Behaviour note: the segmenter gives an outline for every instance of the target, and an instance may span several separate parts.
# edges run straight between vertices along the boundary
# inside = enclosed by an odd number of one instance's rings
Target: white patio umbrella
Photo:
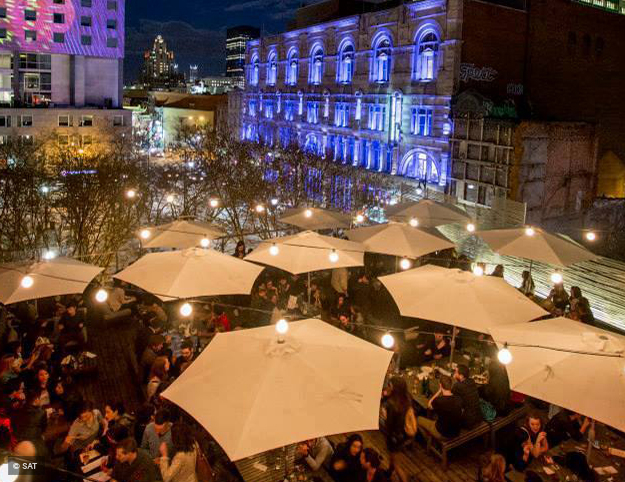
[[[250,294],[253,284],[262,271],[261,267],[211,249],[191,248],[187,250],[147,254],[122,271],[116,274],[114,278],[127,282],[155,295],[164,301],[207,296]]]
[[[402,316],[415,317],[447,324],[487,334],[493,326],[530,321],[549,313],[520,293],[517,289],[505,282],[502,278],[486,276],[477,276],[472,273],[430,265],[426,265],[412,270],[378,278],[388,290],[398,306]]]
[[[552,234],[539,228],[531,227],[517,228],[483,231],[475,233],[490,246],[492,250],[500,254],[518,257],[563,267],[573,264],[598,258],[599,256],[589,251],[569,238],[559,234]]]
[[[625,429],[625,337],[566,318],[554,318],[527,324],[520,324],[492,327],[491,334],[501,349],[507,343],[513,360],[506,366],[511,389],[574,411],[621,430]]]
[[[463,209],[451,204],[443,203],[428,199],[418,201],[402,203],[392,206],[386,207],[386,214],[388,218],[403,221],[416,220],[419,226],[432,227],[454,223],[467,223],[471,221],[470,217]]]
[[[364,248],[361,244],[329,236],[321,235],[311,231],[306,231],[295,235],[272,239],[264,241],[245,258],[245,260],[275,267],[294,274],[299,274],[328,269],[364,266]]]
[[[232,461],[297,442],[331,434],[377,429],[382,388],[392,353],[340,330],[320,320],[310,319],[291,323],[281,344],[274,326],[218,334],[200,355],[162,395],[192,415],[219,443]]]
[[[442,235],[436,228],[418,228],[402,223],[391,222],[389,223],[359,228],[348,231],[346,235],[350,240],[362,243],[367,251],[401,257],[416,258],[437,251],[456,247],[455,244]]]
[[[342,228],[350,228],[352,220],[350,216],[341,212],[318,208],[309,207],[288,209],[280,219],[280,222],[298,227],[302,229],[311,230]]]
[[[99,267],[84,263],[70,258],[59,257],[54,259],[37,262],[15,263],[0,265],[0,302],[6,304],[54,296],[82,293],[88,285],[103,269]]]
[[[192,220],[179,220],[170,223],[152,227],[144,227],[139,232],[139,236],[142,242],[142,248],[168,248],[183,249],[201,246],[204,239],[211,240],[224,236],[225,232],[217,226],[208,223]]]

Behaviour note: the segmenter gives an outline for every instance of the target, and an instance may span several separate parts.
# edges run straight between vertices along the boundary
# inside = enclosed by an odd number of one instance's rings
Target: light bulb
[[[395,342],[394,337],[389,333],[387,333],[382,336],[381,341],[383,347],[387,349],[391,349],[394,346]]]
[[[410,226],[414,227],[418,227],[419,226],[419,222],[418,219],[415,218],[411,218],[409,222]]]
[[[42,186],[40,189],[43,194],[45,194],[49,193],[49,187],[47,186]]]
[[[209,239],[206,237],[205,237],[201,239],[200,243],[201,247],[206,248],[208,248],[210,245],[210,239]]]
[[[474,275],[477,276],[483,276],[484,272],[484,270],[481,266],[477,265],[472,270]]]
[[[588,232],[587,232],[585,236],[588,241],[595,241],[596,239],[596,235],[594,232],[590,231]]]
[[[556,271],[557,272],[552,273],[551,276],[551,281],[555,284],[559,284],[563,282],[563,279],[562,274]]]
[[[140,233],[141,238],[144,239],[148,239],[151,235],[151,234],[150,230],[146,229],[143,229]]]
[[[9,474],[9,463],[3,463],[0,467],[0,482],[14,482],[19,476],[19,465],[12,462],[14,465],[13,470]],[[17,465],[18,469],[16,471],[14,466]]]
[[[213,198],[214,199],[210,199],[210,203],[209,201],[210,207],[214,208],[218,207],[219,203],[219,201],[217,199]]]
[[[190,303],[184,303],[180,308],[180,314],[185,317],[186,317],[190,316],[193,310],[193,309]]]
[[[423,189],[420,187],[419,186],[416,190],[416,194],[418,195],[422,195],[423,193]]]
[[[258,204],[257,206],[256,204],[255,211],[260,214],[264,212],[265,208],[262,204]]]
[[[169,203],[173,203],[175,198],[174,197],[174,196],[170,194],[166,197],[166,201]]]
[[[407,258],[403,258],[400,262],[400,266],[402,270],[407,270],[411,268],[412,264],[412,262]]]
[[[329,254],[329,258],[330,262],[335,263],[339,260],[339,256],[337,252],[335,250],[331,250],[333,251]]]
[[[272,198],[271,201],[271,205],[273,206],[277,206],[279,202],[280,201],[276,198]]]
[[[270,255],[275,256],[276,256],[279,254],[279,250],[278,246],[274,243],[269,249],[269,251]]]
[[[304,216],[307,218],[308,218],[312,217],[313,213],[312,210],[308,209],[307,208],[304,212]]]
[[[511,363],[512,359],[512,355],[506,344],[505,344],[503,348],[498,352],[498,359],[503,365],[507,365]]]
[[[130,199],[132,199],[136,197],[136,192],[134,189],[130,189],[126,191],[126,197]]]
[[[475,224],[473,223],[468,223],[466,227],[467,231],[473,233],[471,232],[475,232],[476,228]]]
[[[188,163],[188,167],[190,168],[194,168],[195,166],[195,162],[193,161],[189,161]]]
[[[276,326],[276,330],[278,334],[283,335],[287,333],[289,328],[288,322],[284,319],[281,319],[277,322]]]
[[[365,219],[363,214],[358,214],[355,219],[357,223],[363,223]]]
[[[105,302],[108,298],[108,292],[104,289],[100,289],[96,292],[95,297],[96,301],[100,303],[101,303]]]
[[[43,256],[44,260],[51,260],[57,257],[57,253],[51,250],[47,250],[44,254]]]
[[[535,230],[531,227],[527,227],[525,230],[525,233],[526,235],[531,237],[532,236],[535,234]]]
[[[29,275],[27,275],[23,277],[21,281],[21,286],[24,288],[28,288],[32,287],[34,283],[34,279]]]

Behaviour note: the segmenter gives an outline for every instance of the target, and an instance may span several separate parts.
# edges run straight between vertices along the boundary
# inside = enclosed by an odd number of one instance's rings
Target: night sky
[[[130,83],[137,79],[143,60],[143,53],[151,47],[154,37],[159,34],[163,35],[169,48],[173,50],[181,71],[188,73],[189,64],[198,63],[201,75],[222,75],[225,71],[225,32],[228,27],[240,25],[250,25],[260,27],[264,32],[271,33],[282,31],[296,8],[302,4],[301,0],[126,0],[126,43],[125,82]]]

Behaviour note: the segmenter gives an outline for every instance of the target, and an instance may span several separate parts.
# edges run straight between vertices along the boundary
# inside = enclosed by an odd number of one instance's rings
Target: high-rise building
[[[226,76],[235,78],[235,84],[240,87],[243,87],[245,79],[244,71],[245,67],[245,59],[246,45],[248,41],[259,38],[261,32],[258,28],[247,26],[239,26],[227,29],[226,48]]]
[[[106,127],[113,129],[130,125],[130,117],[122,108],[125,0],[69,0],[61,1],[33,0],[26,3],[12,1],[2,2],[0,9],[0,127],[0,142],[5,142],[12,136],[28,141],[41,132],[56,131],[59,143],[73,143],[90,144],[98,133]]]
[[[159,89],[165,89],[179,86],[182,80],[181,76],[178,72],[178,65],[174,60],[175,56],[173,51],[168,49],[165,39],[159,34],[155,39],[151,50],[145,52],[144,57],[144,65],[141,79],[142,83],[150,88]]]
[[[195,65],[190,65],[189,70],[189,78],[188,80],[190,84],[195,84],[198,80],[199,79],[198,74],[198,65],[194,64]]]

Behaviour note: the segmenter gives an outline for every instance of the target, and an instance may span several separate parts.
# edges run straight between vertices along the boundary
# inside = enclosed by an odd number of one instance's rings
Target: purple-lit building
[[[99,132],[109,128],[113,130],[130,125],[130,117],[122,109],[125,0],[0,0],[0,107],[0,142],[6,141],[8,136],[18,136],[26,140],[44,131],[57,133],[60,143],[70,142],[84,144],[92,143]]]

